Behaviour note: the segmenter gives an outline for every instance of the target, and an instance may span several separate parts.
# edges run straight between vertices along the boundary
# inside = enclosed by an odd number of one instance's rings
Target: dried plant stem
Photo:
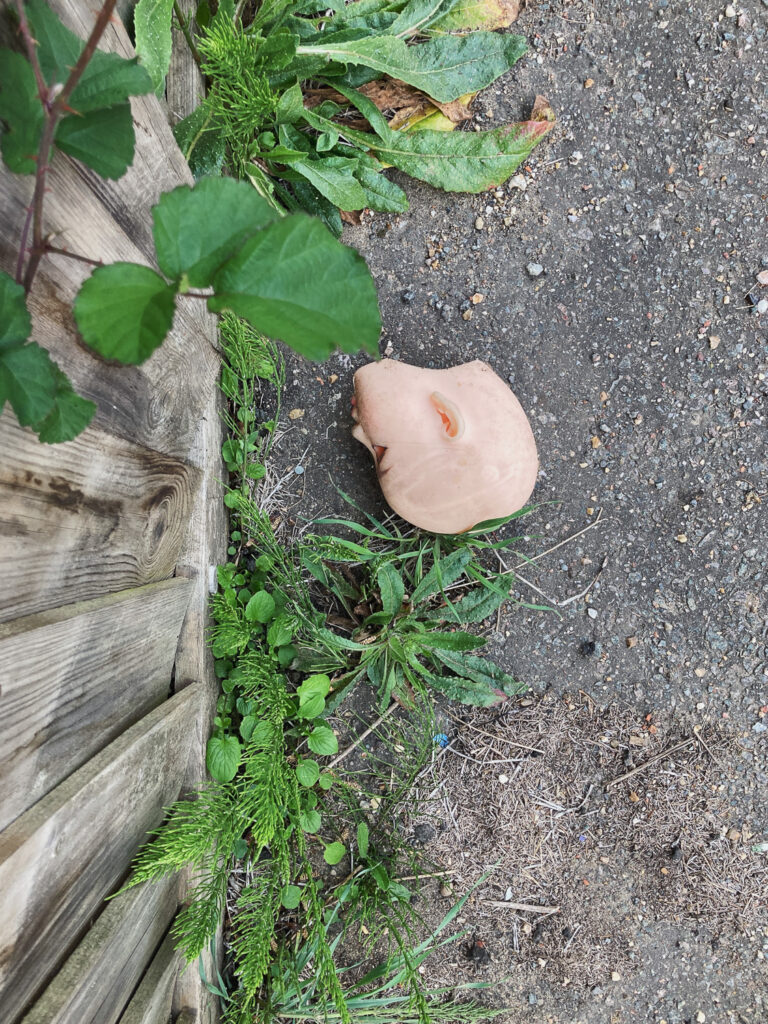
[[[510,901],[484,901],[485,905],[497,908],[511,909],[516,911],[537,913],[547,915],[555,914],[560,912],[560,906],[553,906],[517,903]]]
[[[377,718],[354,742],[332,760],[327,766],[327,770],[331,769],[351,753],[357,747],[400,706],[394,700],[384,713]]]
[[[605,788],[608,789],[646,769],[655,763],[684,748],[692,744],[694,740],[690,738],[669,748],[650,758],[642,764],[610,781]]]
[[[173,0],[173,9],[177,19],[180,29],[189,48],[191,54],[198,67],[202,67],[202,59],[192,37],[189,26],[191,18],[185,20],[180,5],[179,0]]]
[[[105,0],[87,41],[78,59],[62,88],[58,91],[58,83],[45,84],[37,57],[36,43],[31,33],[21,0],[15,0],[20,20],[20,29],[30,61],[34,70],[45,118],[43,130],[36,159],[35,184],[32,201],[22,232],[18,259],[16,281],[22,284],[22,272],[31,222],[33,243],[23,280],[25,292],[30,291],[41,259],[46,250],[43,231],[43,214],[47,175],[51,151],[58,122],[68,109],[68,102],[96,48],[112,16],[116,0]]]

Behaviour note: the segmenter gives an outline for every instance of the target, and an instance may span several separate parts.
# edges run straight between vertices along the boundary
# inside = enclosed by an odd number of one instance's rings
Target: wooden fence
[[[130,861],[150,830],[162,820],[162,808],[203,779],[203,754],[216,688],[204,640],[209,566],[220,559],[224,530],[219,478],[220,426],[215,322],[198,301],[179,309],[171,336],[147,363],[135,368],[109,367],[78,342],[70,307],[88,268],[67,258],[45,258],[30,296],[34,339],[47,347],[81,393],[98,403],[93,425],[71,443],[49,446],[18,426],[9,410],[0,417],[0,1002],[2,1024],[152,1024],[210,1019],[216,1013],[194,967],[183,973],[168,932],[185,894],[185,879],[134,889],[105,904],[127,877]],[[119,182],[105,182],[82,165],[57,153],[50,176],[45,219],[58,244],[96,259],[152,263],[150,208],[162,192],[192,179],[168,128],[168,107],[151,95],[132,102],[137,142],[133,166]],[[21,227],[33,180],[0,171],[0,268],[13,274]],[[70,28],[85,39],[92,25],[95,5],[75,0],[55,0],[51,5]],[[126,55],[132,52],[127,35],[116,18],[101,46]],[[172,83],[177,102],[189,102],[194,86],[188,73],[176,67]]]

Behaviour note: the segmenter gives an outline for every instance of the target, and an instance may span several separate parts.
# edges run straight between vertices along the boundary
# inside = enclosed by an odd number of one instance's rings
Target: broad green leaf
[[[307,738],[307,742],[310,750],[319,755],[332,755],[338,752],[338,740],[330,727],[322,725],[318,725],[312,731]]]
[[[245,614],[247,621],[252,622],[267,623],[274,616],[275,610],[275,601],[271,594],[264,590],[255,593],[247,603],[245,609]]]
[[[313,216],[318,217],[333,235],[337,239],[341,237],[343,225],[339,210],[336,206],[324,197],[307,181],[303,179],[291,182],[291,189],[296,201],[295,209],[301,209]]]
[[[358,168],[355,174],[365,193],[365,207],[378,212],[400,213],[409,210],[409,201],[405,192],[395,183],[389,180],[384,174],[380,164],[378,170],[371,166],[372,161],[364,163],[361,159],[358,163]]]
[[[434,650],[435,657],[458,675],[462,676],[466,680],[470,680],[497,690],[509,696],[524,692],[528,688],[525,684],[516,680],[492,661],[470,654],[462,654],[441,650]]]
[[[146,94],[153,89],[151,77],[135,58],[125,59],[116,54],[96,50],[88,63],[82,76],[69,100],[69,106],[80,114],[108,107],[125,102],[130,96]],[[37,44],[37,53],[45,81],[64,85],[86,42],[65,27],[48,5],[40,0],[28,0],[26,6],[31,29]]]
[[[267,632],[267,642],[272,647],[280,647],[286,645],[291,641],[294,631],[294,623],[293,619],[285,615],[280,615],[271,623]]]
[[[374,284],[364,260],[353,250],[342,245],[317,221],[300,214],[294,214],[270,225],[245,243],[240,252],[221,268],[214,280],[215,294],[207,303],[213,313],[229,309],[248,320],[263,333],[284,341],[309,359],[324,359],[338,346],[345,351],[364,349],[376,353],[381,324]]]
[[[346,847],[340,842],[335,842],[326,846],[324,853],[324,858],[327,864],[334,866],[342,860],[346,853]]]
[[[281,903],[284,908],[289,910],[298,908],[301,900],[302,893],[302,889],[295,885],[285,885],[281,892]]]
[[[96,404],[75,392],[68,377],[53,363],[56,385],[53,407],[43,420],[35,424],[35,429],[41,442],[50,444],[68,441],[79,435],[90,423],[96,411]]]
[[[309,759],[303,759],[298,762],[296,769],[297,778],[300,784],[305,787],[310,788],[320,779],[320,771],[316,761]]]
[[[436,650],[461,652],[475,649],[485,645],[487,641],[483,638],[464,632],[458,631],[453,633],[433,631],[429,631],[422,636],[417,638],[417,644],[425,650],[438,651]]]
[[[309,833],[317,833],[321,824],[321,815],[316,809],[307,809],[300,813],[300,824],[303,831]]]
[[[303,176],[326,198],[340,209],[350,211],[363,209],[366,205],[366,193],[354,176],[357,169],[357,160],[343,157],[329,157],[318,159],[298,159],[291,162],[291,170]]]
[[[366,858],[368,855],[369,843],[369,830],[367,824],[362,821],[358,823],[357,830],[357,844],[359,853],[362,858]]]
[[[242,718],[239,729],[241,737],[246,743],[251,740],[255,728],[257,723],[257,718],[253,715],[247,715]]]
[[[40,422],[50,413],[54,405],[57,386],[56,368],[47,351],[35,342],[4,350],[0,355],[0,412],[8,400],[11,405],[21,426],[31,426]]]
[[[249,184],[229,178],[208,177],[201,180],[194,187],[182,186],[163,194],[152,210],[154,237],[159,268],[170,278],[176,280],[184,274],[192,287],[205,287],[211,284],[215,274],[229,258],[240,250],[244,242],[280,216]]]
[[[2,153],[5,164],[14,173],[35,174],[36,164],[34,157],[37,153],[43,128],[44,117],[42,105],[38,94],[34,73],[28,61],[20,54],[3,48],[0,52],[0,117],[8,126],[2,130]]]
[[[133,161],[135,138],[130,104],[126,102],[110,107],[91,111],[81,116],[65,117],[56,128],[55,143],[60,150],[81,161],[105,178],[116,180],[122,176]]]
[[[328,773],[324,773],[320,775],[318,782],[319,785],[322,790],[327,791],[331,789],[333,785],[334,780],[332,775]]]
[[[219,175],[222,169],[226,152],[226,143],[220,129],[214,126],[213,114],[204,102],[188,116],[173,127],[174,136],[196,180],[200,179],[207,175]]]
[[[462,576],[466,567],[472,560],[474,556],[473,552],[467,548],[461,548],[438,560],[423,578],[412,593],[411,600],[414,605],[439,592]]]
[[[155,91],[162,96],[163,84],[169,68],[172,49],[171,20],[172,22],[173,0],[138,0],[134,10],[135,48],[141,63],[148,71]]]
[[[490,31],[509,27],[517,18],[520,6],[520,0],[459,0],[445,13],[440,15],[430,26],[432,32],[468,32],[481,30]]]
[[[389,30],[392,35],[406,37],[421,32],[428,27],[456,4],[457,0],[410,0],[406,4]]]
[[[388,621],[400,612],[402,606],[405,590],[404,583],[400,574],[392,563],[388,562],[381,565],[377,570],[376,577],[380,593],[383,612],[388,616]]]
[[[488,132],[446,132],[431,130],[415,131],[406,133],[393,131],[371,100],[335,81],[334,86],[347,97],[368,120],[378,138],[368,133],[344,129],[349,140],[372,151],[383,162],[395,166],[411,176],[443,190],[477,193],[505,181],[528,156],[539,141],[552,127],[552,121],[530,121],[510,124]]]
[[[31,330],[31,318],[26,306],[25,295],[23,287],[15,282],[8,274],[0,272],[0,352],[14,348],[21,347],[29,337]]]
[[[301,700],[297,713],[297,717],[307,720],[311,720],[321,715],[325,707],[325,700],[320,694],[314,693]]]
[[[313,46],[299,46],[298,55],[322,55],[330,59],[368,67],[414,86],[439,102],[449,102],[466,93],[477,91],[489,85],[510,68],[525,53],[526,47],[523,37],[482,32],[463,37],[449,36],[437,37],[417,46],[407,46],[403,40],[392,36],[376,36],[343,42],[331,41]]]
[[[297,692],[302,703],[311,696],[316,695],[323,697],[327,695],[330,690],[331,684],[330,678],[325,674],[316,674],[309,677],[298,687]]]
[[[106,358],[129,364],[138,364],[147,359],[162,342],[171,328],[175,305],[175,290],[150,268],[131,263],[118,262],[102,267],[97,267],[82,286],[75,300],[74,313],[79,330],[86,343]]]
[[[241,747],[237,738],[233,736],[220,737],[214,736],[208,740],[206,752],[206,765],[210,774],[217,782],[224,783],[232,780],[237,772],[241,758]]]

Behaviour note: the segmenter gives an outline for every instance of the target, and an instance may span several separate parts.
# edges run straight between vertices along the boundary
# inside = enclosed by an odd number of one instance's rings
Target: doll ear
[[[430,401],[439,415],[443,423],[447,437],[453,439],[458,439],[463,435],[465,427],[464,420],[459,410],[453,403],[438,392],[433,392],[430,396]]]

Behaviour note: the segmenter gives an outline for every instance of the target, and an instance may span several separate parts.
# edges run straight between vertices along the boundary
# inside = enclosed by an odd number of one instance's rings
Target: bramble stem
[[[189,27],[191,18],[185,21],[178,0],[173,0],[173,9],[177,19],[181,31],[190,50],[192,56],[198,67],[202,67],[202,59],[193,39]]]
[[[89,257],[74,253],[66,249],[52,246],[45,242],[40,250],[32,249],[31,254],[41,256],[47,254],[52,254],[59,255],[94,266],[104,266],[103,261],[94,259]]]
[[[36,43],[32,36],[23,8],[22,0],[16,0],[20,18],[20,28],[35,74],[45,115],[45,121],[36,160],[35,186],[30,209],[31,213],[33,242],[23,281],[25,292],[29,293],[41,259],[46,249],[43,231],[43,213],[47,172],[56,128],[60,119],[68,108],[67,104],[112,16],[116,0],[105,0],[84,48],[61,89],[57,94],[58,83],[47,85],[44,81],[35,49]],[[23,230],[17,268],[17,280],[20,281],[29,230],[29,213]]]

